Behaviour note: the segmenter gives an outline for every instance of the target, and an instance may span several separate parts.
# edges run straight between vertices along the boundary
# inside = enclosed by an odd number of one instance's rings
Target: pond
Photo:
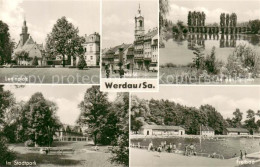
[[[162,65],[170,62],[177,65],[186,65],[192,62],[192,60],[195,56],[192,50],[192,46],[196,45],[201,46],[204,50],[205,55],[210,54],[213,46],[215,47],[216,57],[219,60],[226,62],[228,56],[233,52],[234,48],[240,44],[245,44],[249,46],[253,49],[258,53],[260,53],[260,36],[258,35],[236,34],[232,35],[222,34],[198,34],[192,33],[194,34],[188,34],[184,36],[173,36],[164,41],[165,47],[160,49],[160,65]]]
[[[259,152],[260,150],[260,139],[253,138],[239,137],[235,137],[223,138],[219,137],[217,141],[216,138],[212,139],[208,139],[190,138],[177,137],[173,137],[171,138],[157,138],[135,139],[131,139],[131,142],[136,145],[137,145],[139,141],[141,146],[148,146],[151,141],[152,141],[154,146],[157,147],[163,142],[166,141],[167,145],[171,143],[176,145],[178,149],[183,151],[185,150],[185,146],[189,144],[194,144],[196,148],[196,152],[203,153],[213,154],[214,152],[218,154],[223,155],[225,159],[233,158],[236,153],[236,157],[240,156],[240,151],[241,149],[244,153],[245,149],[248,155],[250,153]]]

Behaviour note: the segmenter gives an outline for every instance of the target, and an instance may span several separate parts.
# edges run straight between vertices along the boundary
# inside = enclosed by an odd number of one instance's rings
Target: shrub
[[[36,55],[33,59],[32,65],[37,66],[38,64],[38,59]]]
[[[257,73],[259,72],[260,58],[258,54],[250,47],[244,44],[239,44],[235,49],[233,53],[229,55],[227,64],[226,66],[228,70],[230,73],[234,72],[241,73],[245,73],[250,72]]]
[[[26,146],[24,147],[34,147],[34,142],[32,140],[29,140],[25,141],[24,145]]]
[[[7,146],[6,145],[6,141],[1,135],[0,137],[0,165],[6,165],[6,161],[9,161],[10,162],[15,159],[15,154],[13,152],[9,151]]]
[[[78,66],[77,64],[78,69],[82,70],[82,69],[86,67],[87,65],[83,56],[80,56],[79,59]]]

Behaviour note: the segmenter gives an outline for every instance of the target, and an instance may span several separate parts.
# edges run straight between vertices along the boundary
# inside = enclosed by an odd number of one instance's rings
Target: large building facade
[[[147,136],[169,136],[176,135],[180,136],[181,135],[185,135],[185,129],[179,126],[174,126],[158,125],[143,125],[140,129],[139,134],[141,134]]]
[[[100,60],[100,36],[99,34],[95,32],[95,33],[89,35],[85,35],[85,43],[83,45],[85,51],[84,56],[84,58],[86,62],[87,66],[99,66]]]
[[[135,32],[134,51],[134,68],[136,69],[149,71],[150,70],[156,70],[157,65],[158,61],[158,29],[157,27],[145,33],[144,22],[144,18],[141,13],[141,9],[139,4],[138,14],[135,17]]]

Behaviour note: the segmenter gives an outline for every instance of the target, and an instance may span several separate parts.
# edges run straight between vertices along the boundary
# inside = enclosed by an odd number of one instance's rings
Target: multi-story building
[[[85,43],[83,45],[85,51],[84,56],[84,58],[86,62],[87,66],[99,66],[100,60],[100,36],[99,34],[95,32],[94,34],[90,34],[89,36],[85,35]]]
[[[103,66],[108,65],[110,70],[113,71],[118,71],[121,65],[122,68],[127,68],[127,57],[128,49],[133,45],[131,44],[124,44],[123,42],[123,44],[116,46],[112,48],[106,49],[103,50],[102,54],[102,60]]]
[[[150,30],[146,33],[145,34],[144,22],[144,18],[141,13],[140,4],[139,6],[138,13],[135,18],[135,32],[134,51],[134,66],[136,69],[145,70],[151,70],[150,66],[151,67],[155,67],[153,69],[157,66],[158,50],[158,28],[153,28],[155,29]]]

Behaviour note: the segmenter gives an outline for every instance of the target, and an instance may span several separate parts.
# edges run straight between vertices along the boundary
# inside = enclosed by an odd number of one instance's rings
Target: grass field
[[[68,69],[70,68],[0,68],[0,83],[22,83],[51,84],[98,84],[100,81],[100,72],[99,68],[92,68],[81,70],[74,68]]]
[[[159,80],[160,84],[207,84],[213,84],[218,85],[222,84],[239,85],[249,84],[256,85],[260,84],[260,78],[245,78],[237,79],[239,78],[234,79],[229,76],[225,76],[216,75],[198,76],[195,71],[188,67],[163,67],[165,68],[160,68],[159,71],[160,75],[159,76]],[[222,76],[222,80],[216,80],[221,78]]]
[[[158,74],[159,73],[155,72],[150,71],[150,72],[138,70],[134,70],[132,75],[132,71],[130,70],[131,71],[126,71],[125,74],[124,78],[152,78],[156,79],[158,75]],[[108,77],[113,78],[120,78],[118,71],[117,73],[110,73],[110,76]],[[106,74],[104,70],[102,70],[102,78],[106,78]]]
[[[31,162],[35,161],[37,164],[37,166],[44,167],[68,166],[79,167],[87,166],[90,167],[95,167],[99,166],[106,167],[118,166],[115,164],[111,164],[110,160],[111,154],[108,150],[108,146],[99,146],[99,150],[98,151],[94,151],[92,147],[93,147],[93,145],[89,143],[85,142],[55,142],[53,146],[55,147],[64,148],[72,148],[76,151],[73,153],[65,153],[62,155],[58,153],[42,154],[34,149],[27,148],[23,146],[20,144],[15,144],[9,145],[9,148],[13,150],[15,153],[16,157],[15,161],[24,161]]]

